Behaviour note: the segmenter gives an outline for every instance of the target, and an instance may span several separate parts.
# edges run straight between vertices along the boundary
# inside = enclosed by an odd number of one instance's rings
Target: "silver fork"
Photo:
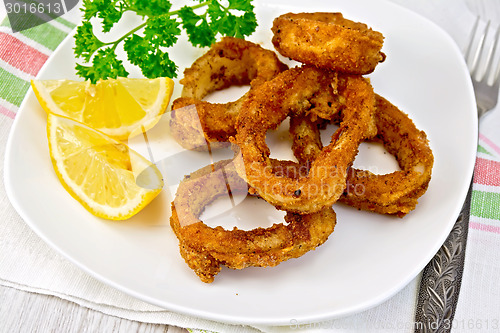
[[[470,71],[476,97],[476,101],[478,110],[478,117],[481,117],[497,105],[500,83],[499,76],[498,63],[494,63],[494,57],[496,53],[500,31],[500,25],[496,28],[491,47],[488,50],[483,69],[479,66],[484,55],[486,42],[488,36],[491,31],[490,27],[491,21],[488,21],[483,31],[478,33],[478,29],[480,21],[480,17],[478,15],[474,24],[466,51],[465,56]],[[478,41],[475,52],[473,52],[475,39]]]
[[[450,332],[453,325],[453,320],[461,286],[468,229],[472,188],[472,182],[467,197],[460,214],[449,236],[438,252],[424,270],[422,275],[415,317],[414,332]],[[475,93],[479,119],[497,105],[500,84],[498,63],[493,60],[498,57],[496,51],[500,34],[500,26],[496,29],[490,46],[485,54],[488,37],[492,30],[489,20],[483,30],[479,28],[481,21],[478,15],[474,24],[465,54],[465,58],[468,64]]]

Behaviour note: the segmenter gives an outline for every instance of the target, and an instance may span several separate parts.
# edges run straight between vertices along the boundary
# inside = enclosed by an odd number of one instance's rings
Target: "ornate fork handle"
[[[415,318],[415,332],[450,332],[453,326],[453,320],[460,290],[463,270],[468,230],[472,189],[471,183],[467,197],[461,212],[451,232],[443,246],[431,261],[424,269],[421,282]],[[500,85],[500,72],[498,68],[499,64],[493,60],[498,57],[496,53],[500,38],[500,24],[496,27],[491,45],[485,59],[482,56],[486,49],[485,42],[490,30],[490,21],[487,22],[482,32],[477,33],[481,20],[478,15],[473,26],[465,56],[468,63],[475,94],[479,119],[497,105]],[[482,68],[479,64],[483,58],[485,62],[484,71],[478,72]],[[489,79],[490,73],[493,73],[492,83]]]
[[[467,238],[472,188],[471,184],[466,200],[459,216],[450,234],[444,244],[423,271],[419,294],[415,319],[415,332],[450,332],[453,325],[453,320],[460,290],[465,254]]]

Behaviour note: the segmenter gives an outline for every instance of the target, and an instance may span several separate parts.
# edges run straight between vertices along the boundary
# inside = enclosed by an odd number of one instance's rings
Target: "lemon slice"
[[[74,119],[100,131],[118,140],[125,140],[131,136],[144,132],[155,125],[168,106],[172,94],[174,83],[170,78],[163,77],[154,79],[140,79],[124,78],[101,80],[94,84],[89,81],[59,80],[32,80],[31,84],[34,92],[41,105],[47,113],[53,113]]]
[[[139,212],[159,194],[163,186],[163,180],[160,172],[156,166],[139,154],[121,142],[83,124],[68,118],[48,113],[47,131],[50,155],[56,174],[66,190],[89,211],[93,214],[106,219],[119,220],[127,219]]]

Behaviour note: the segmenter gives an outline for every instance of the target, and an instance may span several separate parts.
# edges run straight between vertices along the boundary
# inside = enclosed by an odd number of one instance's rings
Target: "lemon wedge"
[[[127,219],[136,214],[152,201],[160,192],[163,186],[162,175],[156,166],[123,143],[81,123],[69,118],[49,113],[47,123],[47,132],[50,155],[55,172],[66,190],[89,211],[93,214],[100,217],[113,220],[122,220]]]
[[[174,82],[169,78],[164,77],[153,79],[145,79],[123,78],[101,80],[94,84],[89,81],[77,81],[64,79],[60,80],[32,80],[31,85],[36,96],[41,105],[47,113],[53,113],[74,119],[102,132],[118,140],[125,140],[134,135],[144,132],[155,125],[168,106],[173,90]]]

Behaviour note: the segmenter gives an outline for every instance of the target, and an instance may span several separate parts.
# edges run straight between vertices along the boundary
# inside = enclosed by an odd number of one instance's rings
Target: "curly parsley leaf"
[[[175,45],[178,39],[178,37],[181,33],[181,29],[179,27],[179,22],[167,16],[159,16],[147,19],[147,25],[144,30],[144,37],[152,44],[157,47],[169,47]]]
[[[190,6],[184,6],[177,10],[172,10],[172,3],[167,0],[83,0],[83,23],[76,29],[74,54],[89,64],[85,65],[77,64],[76,69],[79,76],[95,82],[99,79],[113,78],[128,75],[122,61],[118,59],[115,51],[119,44],[123,44],[123,48],[127,54],[127,60],[133,65],[139,66],[144,76],[151,78],[163,76],[176,77],[177,65],[169,58],[168,49],[177,43],[183,29],[186,33],[189,41],[194,47],[206,47],[215,42],[218,36],[232,36],[242,38],[253,33],[257,27],[257,23],[252,0],[230,0],[226,2],[219,0],[199,0],[197,4]],[[97,38],[94,32],[95,26],[100,22],[101,32],[106,34],[119,22],[126,11],[134,12],[143,19],[143,23],[132,29],[117,40],[109,42],[104,42]],[[97,23],[90,20],[97,18]]]
[[[94,57],[92,62],[92,66],[85,66],[78,64],[76,66],[77,74],[90,80],[95,83],[100,79],[114,78],[119,77],[127,77],[129,73],[126,70],[123,65],[122,61],[117,59],[116,55],[113,48],[108,47],[104,49],[100,49]]]
[[[253,11],[254,8],[250,1],[241,1],[231,0],[228,7],[223,7],[219,2],[215,1],[208,5],[208,13],[210,16],[212,23],[212,29],[217,31],[226,36],[232,36],[240,38],[247,36],[253,32],[257,26],[257,22],[255,14]],[[236,15],[237,12],[243,12],[243,15]]]
[[[191,7],[184,6],[180,9],[178,14],[182,21],[182,24],[188,36],[189,41],[194,45],[202,47],[209,46],[215,41],[216,32],[212,30],[205,16],[196,14]]]
[[[174,62],[169,58],[168,54],[161,49],[172,46],[176,43],[181,31],[178,22],[168,17],[161,16],[148,19],[146,28],[145,28],[143,37],[135,34],[124,41],[124,49],[127,53],[128,59],[131,63],[140,67],[145,77],[149,78],[153,78],[161,76],[175,77],[177,68]]]
[[[94,35],[92,25],[90,22],[87,21],[82,23],[82,25],[78,26],[76,35],[75,36],[75,46],[74,51],[76,56],[81,57],[88,62],[93,54],[105,44],[101,41]]]
[[[129,10],[135,11],[139,15],[143,17],[150,17],[170,12],[171,4],[169,1],[159,0],[136,0],[129,6]]]
[[[102,19],[102,32],[109,32],[115,23],[117,23],[121,18],[124,11],[123,4],[121,0],[84,0],[83,5],[83,16],[84,20],[88,21],[93,17],[97,17]]]

